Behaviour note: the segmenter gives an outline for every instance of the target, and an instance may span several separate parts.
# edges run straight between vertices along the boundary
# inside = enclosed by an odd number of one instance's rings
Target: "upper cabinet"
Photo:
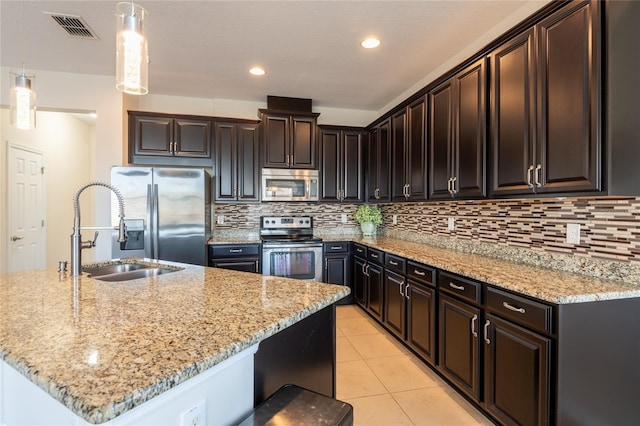
[[[444,199],[453,197],[472,198],[480,198],[485,196],[486,91],[485,61],[483,57],[430,92],[428,96],[430,109],[429,124],[429,151],[430,155],[429,172],[429,199]]]
[[[129,111],[129,160],[130,164],[204,166],[209,167],[213,166],[211,141],[212,129],[212,121],[205,117],[173,115],[154,113]]]
[[[215,167],[215,201],[258,201],[260,196],[259,176],[260,172],[259,155],[258,124],[254,122],[215,122],[215,131],[214,135],[216,156]]]
[[[390,181],[391,159],[391,120],[388,119],[369,130],[367,145],[368,168],[367,191],[367,202],[390,202]]]
[[[491,195],[517,195],[531,193],[578,193],[601,191],[600,87],[599,54],[599,2],[574,1],[545,19],[532,28],[506,43],[491,53],[492,80],[491,89]]]
[[[362,202],[364,198],[364,170],[363,151],[364,129],[321,126],[319,131],[320,137],[321,165],[320,169],[321,177],[321,201],[356,202]]]
[[[264,167],[276,168],[317,169],[316,124],[319,113],[310,113],[286,112],[260,109],[260,117],[262,121],[263,163]]]
[[[392,159],[391,186],[392,190],[391,197],[392,201],[417,200],[426,200],[426,154],[425,131],[425,120],[426,108],[424,98],[421,98],[391,117],[392,130]]]

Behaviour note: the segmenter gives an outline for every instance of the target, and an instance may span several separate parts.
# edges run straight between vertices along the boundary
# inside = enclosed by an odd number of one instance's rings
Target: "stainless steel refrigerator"
[[[204,169],[139,167],[113,167],[111,171],[111,183],[123,194],[126,225],[128,234],[126,243],[117,243],[117,230],[112,237],[112,258],[141,257],[201,265],[207,265],[206,244],[211,235],[211,202],[210,193],[211,177]],[[111,208],[112,224],[117,217],[117,199],[112,195]]]

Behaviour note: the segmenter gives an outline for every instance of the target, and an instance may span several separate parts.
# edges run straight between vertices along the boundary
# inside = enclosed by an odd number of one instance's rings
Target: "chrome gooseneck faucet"
[[[122,243],[126,241],[126,229],[124,219],[124,200],[118,189],[107,183],[98,181],[94,181],[87,184],[78,189],[74,195],[73,199],[74,211],[74,220],[73,233],[71,236],[71,276],[77,276],[81,274],[81,250],[87,248],[91,248],[96,246],[96,241],[98,234],[97,230],[93,241],[82,241],[81,229],[114,229],[109,227],[101,228],[92,227],[88,228],[81,228],[80,223],[80,214],[79,197],[82,192],[86,189],[93,186],[102,186],[109,189],[115,194],[118,199],[119,207],[119,226],[115,229],[119,229],[119,236],[117,241]]]

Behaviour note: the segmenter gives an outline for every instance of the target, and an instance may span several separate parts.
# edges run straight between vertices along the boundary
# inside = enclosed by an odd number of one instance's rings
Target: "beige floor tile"
[[[367,317],[362,316],[360,317],[354,317],[341,320],[337,322],[339,328],[347,337],[361,335],[379,334],[381,330],[377,324],[371,319]]]
[[[378,332],[375,334],[357,335],[353,336],[345,332],[349,340],[364,359],[369,359],[407,354],[408,353],[407,349],[403,348],[394,338],[385,334]]]
[[[412,359],[414,355],[400,355],[396,356],[370,359],[366,361],[374,373],[387,389],[390,392],[396,392],[431,387],[439,386],[443,384],[442,380],[434,373],[421,369]]]
[[[342,400],[353,398],[383,394],[387,393],[387,390],[369,367],[364,360],[355,360],[353,361],[340,362],[336,364],[336,398]]]
[[[345,319],[362,317],[365,315],[361,308],[356,305],[340,305],[336,307],[336,316],[338,321]]]
[[[356,360],[361,360],[363,359],[346,337],[336,337],[336,358],[337,362],[342,362]]]
[[[399,405],[415,425],[420,426],[447,426],[449,425],[462,426],[491,425],[492,423],[483,416],[461,397],[454,395],[447,391],[447,387],[438,387],[440,386],[394,393],[392,395]]]
[[[353,406],[354,426],[393,426],[412,425],[412,423],[393,398],[388,394],[345,400]]]

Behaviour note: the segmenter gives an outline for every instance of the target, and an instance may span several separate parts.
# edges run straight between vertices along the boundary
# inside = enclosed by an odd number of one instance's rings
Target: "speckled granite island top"
[[[576,274],[511,262],[495,258],[466,253],[387,237],[379,236],[374,238],[346,238],[341,240],[350,240],[447,271],[451,272],[546,301],[558,304],[576,303],[627,298],[640,297],[640,282],[636,285],[598,279]]]
[[[186,268],[182,271],[123,282],[105,282],[83,276],[75,280],[51,270],[0,275],[0,358],[82,418],[92,423],[105,422],[154,397],[348,295],[348,287],[271,277],[220,269],[175,264]]]

